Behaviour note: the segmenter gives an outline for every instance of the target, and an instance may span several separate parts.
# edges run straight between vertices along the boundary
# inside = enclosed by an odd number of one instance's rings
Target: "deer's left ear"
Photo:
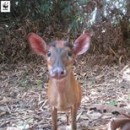
[[[73,50],[76,55],[80,55],[84,53],[89,49],[90,43],[90,35],[88,33],[84,33],[80,35],[75,41],[73,46]]]

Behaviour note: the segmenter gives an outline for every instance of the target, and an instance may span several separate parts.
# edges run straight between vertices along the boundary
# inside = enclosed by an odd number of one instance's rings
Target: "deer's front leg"
[[[76,122],[77,109],[77,105],[73,105],[75,106],[72,106],[71,111],[71,120],[72,118],[71,126],[72,130],[76,130],[77,129]]]
[[[57,130],[57,109],[56,108],[52,108],[51,110],[52,118],[52,130]]]

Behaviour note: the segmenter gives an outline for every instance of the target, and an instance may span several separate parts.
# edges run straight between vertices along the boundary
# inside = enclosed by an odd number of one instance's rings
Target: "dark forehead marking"
[[[61,53],[63,49],[64,48],[56,48],[56,51],[59,53]]]
[[[72,49],[73,45],[68,41],[65,41],[65,46],[70,47],[68,48]]]
[[[64,41],[58,40],[60,41],[54,41],[49,43],[49,45],[57,48],[70,47],[68,48],[72,49],[73,45],[68,42],[70,41]]]
[[[49,45],[50,46],[56,47],[56,42],[54,41],[52,42],[50,42]]]

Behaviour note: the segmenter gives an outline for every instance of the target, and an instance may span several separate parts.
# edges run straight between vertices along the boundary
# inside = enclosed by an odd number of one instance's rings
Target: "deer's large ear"
[[[30,33],[27,37],[27,39],[32,49],[36,54],[44,56],[42,55],[45,55],[47,50],[46,51],[47,47],[47,46],[45,42],[41,37],[34,33]]]
[[[89,49],[90,43],[90,35],[88,33],[84,33],[80,35],[75,41],[73,46],[73,50],[76,55],[79,55],[84,53]]]

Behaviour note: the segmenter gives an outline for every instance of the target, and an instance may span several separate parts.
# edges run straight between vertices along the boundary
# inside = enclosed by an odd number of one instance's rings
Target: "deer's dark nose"
[[[57,68],[53,68],[51,71],[50,76],[55,78],[60,79],[66,76],[66,70],[60,67],[55,67]]]

